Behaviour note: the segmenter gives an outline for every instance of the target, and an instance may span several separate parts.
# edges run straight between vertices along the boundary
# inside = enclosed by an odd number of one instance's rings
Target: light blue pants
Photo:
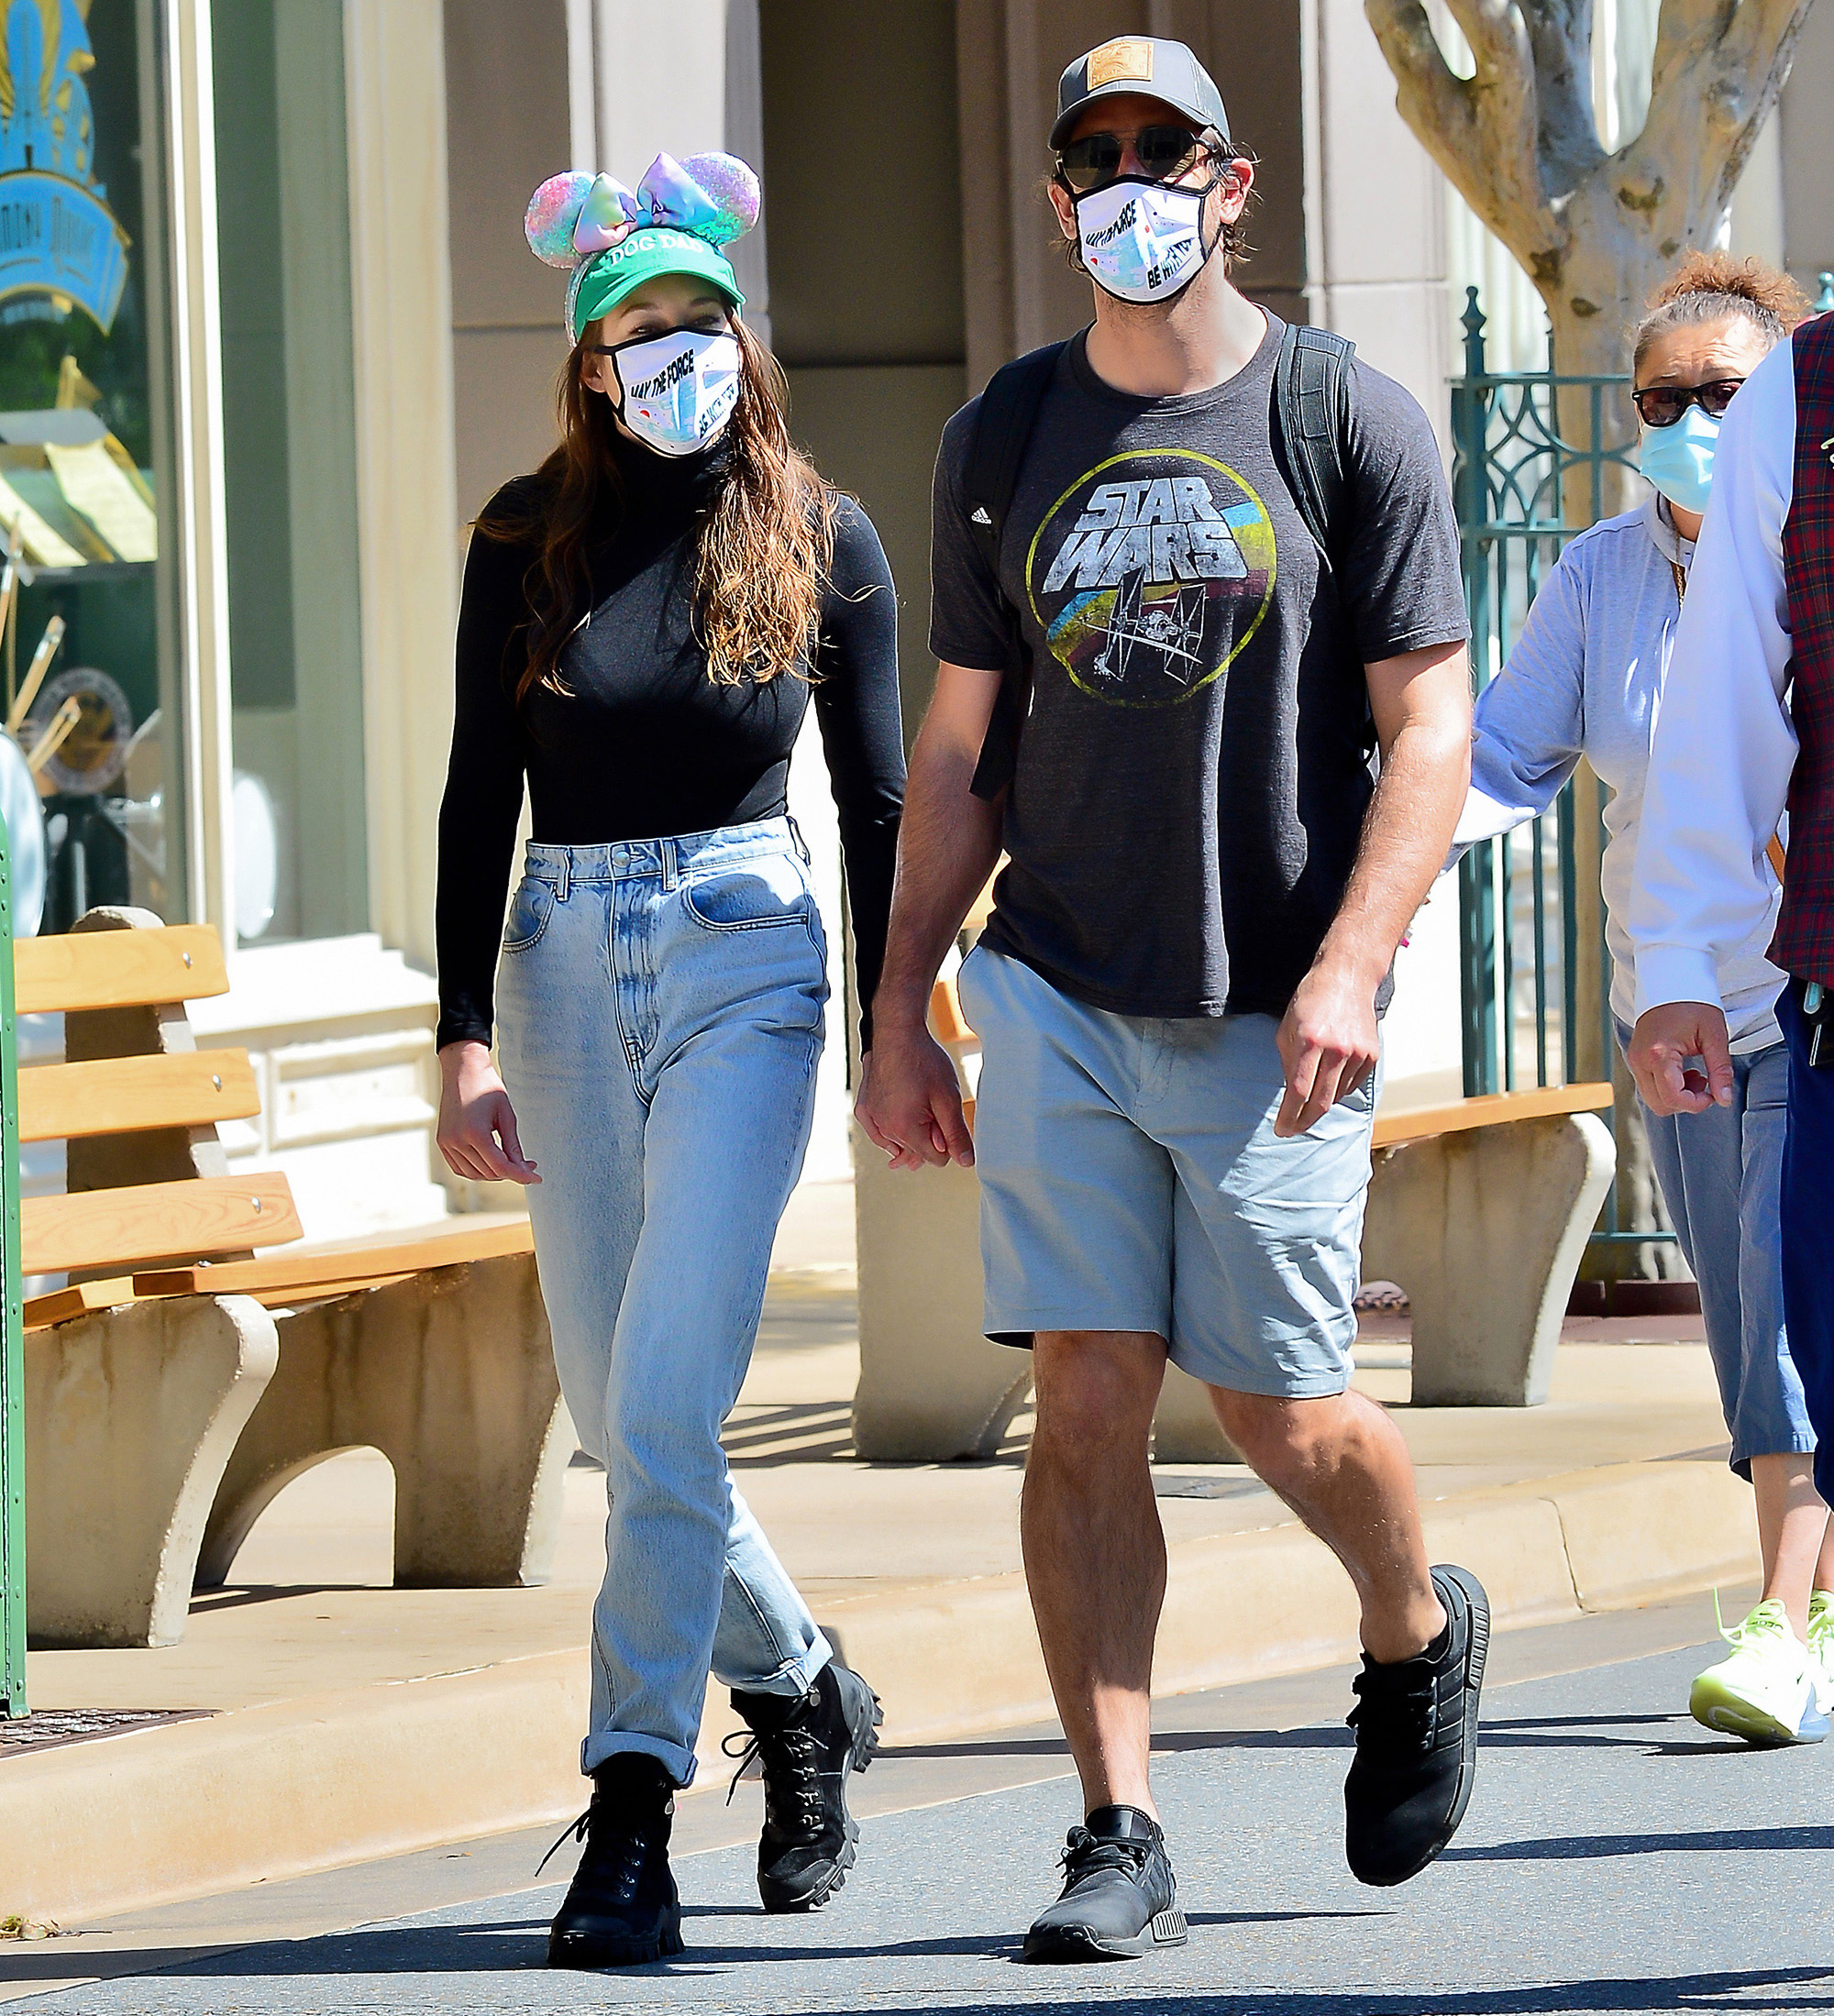
[[[1734,1059],[1734,1099],[1730,1107],[1663,1118],[1642,1108],[1652,1163],[1668,1213],[1699,1289],[1704,1326],[1731,1439],[1730,1466],[1749,1482],[1752,1456],[1810,1452],[1817,1446],[1801,1381],[1788,1347],[1784,1316],[1780,1198],[1788,1079],[1787,1048],[1782,1041]],[[1619,1023],[1619,1043],[1627,1047],[1631,1031]]]
[[[806,1691],[832,1651],[731,1481],[719,1438],[753,1353],[775,1230],[806,1151],[827,990],[823,931],[803,858],[787,821],[779,819],[695,835],[594,846],[528,845],[525,875],[511,902],[499,975],[501,1059],[523,1146],[543,1179],[529,1191],[536,1257],[562,1391],[583,1448],[604,1462],[609,1503],[606,1573],[593,1615],[591,1709],[582,1771],[628,1750],[657,1756],[680,1785],[691,1782],[708,1670],[726,1686],[788,1695]]]

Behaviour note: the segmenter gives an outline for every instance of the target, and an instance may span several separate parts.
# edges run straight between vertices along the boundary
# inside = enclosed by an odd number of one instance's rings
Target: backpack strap
[[[1341,557],[1348,528],[1344,523],[1350,432],[1353,418],[1352,358],[1355,346],[1348,339],[1324,329],[1289,323],[1285,331],[1275,371],[1275,429],[1294,500],[1334,581],[1341,571]]]
[[[994,374],[982,394],[964,469],[962,489],[969,523],[991,576],[997,582],[1000,538],[1027,444],[1065,345],[1059,342],[1035,349],[1007,364]],[[1007,663],[971,787],[974,796],[991,800],[1011,783],[1015,769],[1018,737],[1029,698],[1030,662],[1018,613],[1002,597],[1007,633]]]

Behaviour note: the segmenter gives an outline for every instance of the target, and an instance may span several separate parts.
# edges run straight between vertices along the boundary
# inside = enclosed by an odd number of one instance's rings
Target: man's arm
[[[1786,800],[1798,745],[1784,701],[1792,649],[1782,558],[1782,534],[1793,491],[1795,415],[1792,346],[1785,341],[1759,367],[1727,411],[1716,449],[1713,488],[1675,636],[1652,749],[1627,925],[1635,947],[1640,1016],[1627,1057],[1641,1094],[1657,1114],[1697,1112],[1731,1102],[1734,1074],[1718,976],[1718,962],[1762,928],[1775,888],[1762,862]],[[1706,1073],[1686,1069],[1692,1057],[1701,1058]]]
[[[1398,945],[1443,864],[1465,797],[1470,776],[1471,700],[1466,646],[1461,642],[1431,646],[1367,666],[1367,681],[1382,758],[1381,771],[1342,902],[1312,966],[1296,992],[1276,1037],[1287,1083],[1274,1130],[1287,1138],[1308,1130],[1337,1100],[1361,1086],[1378,1059],[1380,1037],[1374,1000]]]
[[[874,1044],[864,1073],[855,1113],[870,1139],[888,1152],[894,1169],[974,1162],[954,1063],[928,1031],[928,999],[943,958],[999,857],[1002,809],[973,797],[970,788],[1000,682],[1000,674],[943,663],[933,700],[911,757],[886,952],[873,1008]]]

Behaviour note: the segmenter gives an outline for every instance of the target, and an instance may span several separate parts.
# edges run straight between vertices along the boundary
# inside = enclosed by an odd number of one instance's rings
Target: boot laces
[[[733,1733],[722,1740],[724,1754],[738,1760],[725,1802],[730,1805],[741,1780],[755,1761],[761,1764],[766,1796],[767,1823],[776,1834],[812,1841],[821,1834],[825,1813],[819,1746],[812,1731],[793,1725],[779,1729]]]
[[[648,1845],[639,1836],[602,1816],[595,1828],[592,1823],[591,1806],[566,1827],[539,1861],[535,1873],[538,1878],[551,1858],[570,1837],[585,1845],[576,1875],[591,1867],[622,1903],[633,1899]]]
[[[1150,1841],[1095,1836],[1088,1828],[1079,1825],[1068,1830],[1066,1845],[1057,1859],[1065,1874],[1066,1889],[1092,1873],[1120,1869],[1131,1877],[1138,1877],[1144,1867],[1153,1845]]]

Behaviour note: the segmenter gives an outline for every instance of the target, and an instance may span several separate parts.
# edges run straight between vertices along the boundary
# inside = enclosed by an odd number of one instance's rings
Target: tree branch
[[[1477,72],[1469,81],[1457,78],[1447,64],[1421,0],[1365,0],[1365,13],[1398,83],[1398,107],[1412,131],[1475,210],[1530,270],[1561,243],[1560,228],[1545,203],[1536,144],[1535,79],[1532,57],[1519,15],[1508,0],[1448,0],[1449,7],[1472,47]]]
[[[1614,165],[1628,193],[1620,200],[1669,212],[1677,238],[1699,237],[1722,214],[1764,119],[1774,107],[1813,0],[1662,0],[1650,111],[1643,131]]]
[[[1544,188],[1549,195],[1565,195],[1606,158],[1597,133],[1592,93],[1591,61],[1594,0],[1522,0],[1522,10],[1533,62],[1538,109],[1538,133]]]

